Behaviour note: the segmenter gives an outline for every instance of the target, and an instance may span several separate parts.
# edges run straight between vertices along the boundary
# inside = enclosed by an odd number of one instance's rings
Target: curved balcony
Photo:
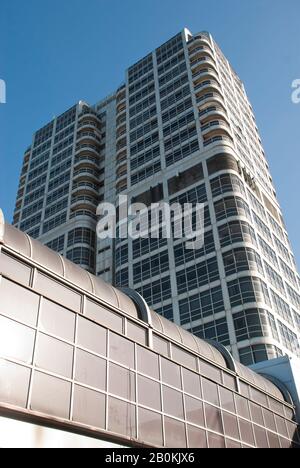
[[[126,95],[126,85],[124,84],[122,85],[117,89],[116,94],[117,99],[125,93]]]
[[[100,150],[98,146],[95,146],[89,143],[85,143],[76,146],[75,154],[82,153],[86,154],[90,154],[95,155],[99,157],[99,154]]]
[[[116,137],[118,141],[120,138],[125,136],[126,134],[126,124],[124,124],[118,128],[117,132],[117,136]]]
[[[211,47],[207,45],[196,45],[195,47],[191,48],[189,48],[189,55],[190,59],[194,58],[195,57],[199,54],[207,53],[210,54],[213,59],[214,59],[214,55],[213,51]]]
[[[117,105],[117,114],[120,114],[124,112],[125,110],[126,112],[126,101],[124,100],[122,101],[118,104]]]
[[[127,151],[125,150],[122,151],[117,154],[116,163],[117,167],[118,166],[124,162],[125,161],[127,161]]]
[[[215,132],[215,130],[220,130],[228,132],[228,135],[231,136],[231,132],[229,124],[225,121],[219,120],[211,120],[205,124],[201,126],[201,129],[203,137],[207,135],[209,139],[212,131]]]
[[[192,65],[191,63],[191,66],[192,76],[194,80],[198,75],[198,73],[200,73],[204,70],[208,69],[212,69],[214,73],[218,76],[218,72],[217,67],[215,61],[211,59],[208,57],[203,57],[200,59]]]
[[[127,104],[126,103],[126,89],[122,90],[119,95],[118,93],[117,96],[116,100],[117,106],[123,103]]]
[[[217,132],[217,134],[216,135],[211,137],[211,138],[204,139],[204,141],[203,143],[205,148],[208,147],[223,145],[229,145],[231,148],[233,145],[233,141],[231,137],[227,137],[229,136],[223,134],[223,135]]]
[[[88,145],[90,141],[91,141],[96,144],[99,144],[101,141],[99,134],[89,131],[81,131],[77,133],[77,144],[82,144],[86,142]]]
[[[77,127],[79,132],[84,130],[89,131],[94,131],[100,134],[101,136],[101,125],[97,123],[96,124],[96,121],[89,120],[88,118],[83,120],[80,123],[79,122]]]
[[[78,117],[78,121],[80,121],[85,118],[87,118],[91,120],[95,121],[100,124],[100,120],[96,112],[90,109],[86,109],[88,110],[83,110],[79,115]]]
[[[79,168],[78,170],[74,171],[73,178],[75,180],[80,180],[82,179],[86,181],[87,179],[98,182],[99,180],[99,171],[95,170],[91,169],[93,168],[88,168],[82,167],[84,168]]]
[[[79,211],[74,211],[70,213],[70,219],[85,217],[88,217],[94,220],[95,221],[97,221],[97,217],[95,213],[95,212],[88,210],[77,210]]]
[[[206,124],[208,119],[214,116],[223,118],[223,119],[229,123],[229,119],[228,118],[227,113],[224,107],[219,105],[211,105],[213,106],[208,106],[202,110],[199,114],[200,120],[202,125]]]
[[[76,169],[76,170],[80,168],[90,168],[98,170],[99,168],[99,160],[93,157],[86,155],[80,158],[76,157],[75,160],[74,166]]]
[[[210,92],[202,95],[201,97],[197,98],[197,103],[199,107],[199,111],[201,112],[204,108],[208,104],[214,105],[215,103],[220,104],[224,107],[224,99],[220,92]]]
[[[124,135],[122,138],[121,136],[117,142],[117,154],[118,152],[124,150],[127,146],[127,142],[125,137],[124,139]]]
[[[117,128],[124,124],[126,124],[126,114],[124,114],[122,115],[120,116],[122,117],[118,117],[117,120]]]
[[[209,52],[202,51],[204,52],[199,52],[194,56],[193,60],[190,60],[191,69],[193,70],[195,66],[196,65],[200,63],[211,63],[215,66],[216,66],[215,63],[216,63],[213,54],[211,54],[209,50]]]
[[[118,180],[124,178],[122,177],[127,177],[127,164],[127,163],[120,166],[119,167],[116,172],[116,177]]]
[[[72,195],[82,196],[97,197],[99,193],[99,189],[97,185],[92,183],[86,182],[80,182],[82,183],[73,184],[72,191]]]
[[[126,178],[122,179],[116,184],[116,192],[117,194],[121,193],[127,189],[127,178],[125,179]]]
[[[208,37],[202,34],[203,35],[194,36],[190,43],[190,46],[197,44],[204,43],[202,44],[209,45],[210,48],[211,46],[211,45],[210,41]]]
[[[203,76],[193,81],[194,89],[195,93],[196,92],[210,85],[210,84],[220,88],[220,83],[218,75],[214,72],[212,71],[208,73],[209,76]]]
[[[208,80],[209,82],[201,88],[196,91],[195,94],[195,95],[197,102],[202,102],[201,100],[203,96],[207,95],[210,93],[216,93],[220,95],[221,98],[222,96],[221,90],[219,85],[216,81],[212,80]]]
[[[202,80],[203,82],[202,78],[210,79],[211,78],[218,81],[219,79],[218,72],[217,74],[216,69],[208,67],[204,63],[204,68],[197,72],[198,73],[193,73],[192,78],[195,86],[196,85],[197,86]],[[201,78],[201,80],[198,79]]]
[[[95,210],[95,212],[98,205],[98,199],[97,197],[83,196],[77,196],[72,198],[71,203],[71,211],[74,211],[87,209],[92,211]]]

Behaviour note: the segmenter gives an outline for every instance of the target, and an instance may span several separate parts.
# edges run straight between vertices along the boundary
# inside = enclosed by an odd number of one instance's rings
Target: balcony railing
[[[100,143],[101,141],[100,137],[95,133],[93,132],[84,131],[83,133],[82,131],[77,134],[77,141],[78,141],[84,138],[92,138],[96,140]]]
[[[226,136],[222,135],[218,135],[204,141],[204,147],[206,147],[213,144],[217,142],[219,143],[219,142],[223,141],[226,143],[228,143],[233,144],[233,143],[232,139]]]

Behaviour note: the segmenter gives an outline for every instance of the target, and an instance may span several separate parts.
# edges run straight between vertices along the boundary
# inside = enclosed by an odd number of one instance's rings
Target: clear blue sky
[[[300,226],[299,206],[300,198],[300,105],[291,104],[291,82],[300,77],[299,24],[300,18],[300,0],[89,0],[1,0],[0,15],[0,78],[7,82],[7,105],[0,105],[0,204],[7,218],[11,221],[23,152],[31,142],[32,133],[80,99],[93,103],[110,93],[123,81],[125,68],[146,54],[186,26],[193,32],[208,30],[212,33],[244,82],[253,105],[297,260],[300,266],[300,245],[298,233]]]

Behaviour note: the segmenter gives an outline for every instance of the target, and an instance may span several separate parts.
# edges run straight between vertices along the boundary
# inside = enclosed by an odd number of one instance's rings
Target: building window
[[[68,259],[76,264],[80,265],[85,266],[93,270],[94,270],[95,266],[95,255],[93,251],[91,249],[83,247],[77,247],[68,251],[67,252],[67,259]]]
[[[279,341],[279,338],[275,319],[273,315],[267,311],[262,309],[248,309],[234,314],[233,316],[236,338],[238,342],[246,340],[253,338],[265,336],[266,337],[271,337],[278,341]]]
[[[266,284],[258,278],[252,277],[242,277],[228,283],[228,288],[231,304],[232,307],[239,306],[247,303],[256,302],[262,302],[270,306],[271,306],[269,294]]]
[[[239,349],[240,362],[245,366],[249,366],[263,361],[275,359],[278,357],[282,356],[282,351],[274,345],[254,345]]]
[[[218,267],[217,259],[214,257],[191,266],[187,268],[176,273],[178,294],[184,293],[211,283],[220,279]]]
[[[208,339],[216,341],[226,346],[230,345],[230,341],[228,328],[227,321],[226,317],[221,319],[212,321],[201,325],[197,327],[192,327],[191,332],[195,335],[202,339]]]
[[[183,300],[179,301],[180,319],[181,325],[187,324],[192,322],[217,313],[224,311],[224,307],[222,291],[221,286],[214,288],[192,296]]]
[[[63,235],[56,238],[47,243],[46,244],[47,247],[57,252],[62,252],[64,249],[64,244],[65,236]]]

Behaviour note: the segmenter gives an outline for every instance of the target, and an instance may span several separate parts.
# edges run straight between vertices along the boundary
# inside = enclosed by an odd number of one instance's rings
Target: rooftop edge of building
[[[284,385],[277,386],[270,380],[249,369],[233,359],[228,350],[222,345],[212,341],[208,342],[197,337],[151,310],[144,299],[137,292],[126,289],[122,291],[112,286],[81,268],[22,232],[5,222],[3,213],[0,208],[0,245],[4,246],[7,252],[24,258],[54,278],[59,279],[71,289],[83,291],[101,304],[119,312],[125,316],[141,322],[148,327],[192,354],[201,357],[247,381],[277,399],[285,401],[289,404],[294,405],[293,400]],[[0,275],[3,275],[1,267]]]

